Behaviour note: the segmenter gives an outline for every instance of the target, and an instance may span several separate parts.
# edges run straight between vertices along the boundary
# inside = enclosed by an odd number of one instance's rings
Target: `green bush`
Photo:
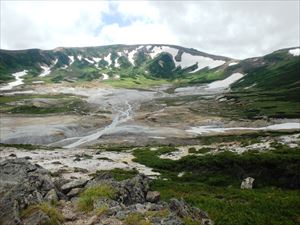
[[[21,213],[21,218],[26,218],[33,214],[35,212],[40,210],[46,214],[48,216],[49,216],[51,223],[48,225],[57,225],[61,224],[64,220],[64,218],[62,214],[53,206],[47,203],[40,203],[42,204],[34,205],[30,206],[23,211]]]
[[[91,211],[94,209],[93,204],[95,200],[102,197],[106,198],[113,199],[116,197],[116,191],[112,186],[107,184],[103,184],[103,185],[96,186],[87,188],[86,190],[81,193],[78,202],[78,209],[82,211],[87,212]]]

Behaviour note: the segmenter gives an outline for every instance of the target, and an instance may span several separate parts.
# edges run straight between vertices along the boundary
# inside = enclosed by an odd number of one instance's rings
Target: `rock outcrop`
[[[0,163],[0,224],[10,225],[19,224],[21,223],[19,215],[19,212],[27,207],[27,206],[40,203],[44,201],[45,196],[49,197],[48,192],[55,188],[48,171],[44,169],[38,165],[31,164],[28,160],[24,159],[10,159]]]
[[[252,189],[253,187],[253,183],[255,179],[251,177],[248,177],[244,179],[241,184],[241,189]]]
[[[142,224],[165,225],[184,225],[184,219],[188,218],[197,224],[208,225],[212,224],[206,213],[199,209],[194,207],[190,207],[184,200],[171,199],[169,204],[160,200],[160,193],[155,191],[150,191],[149,180],[144,174],[139,174],[132,178],[121,181],[117,181],[107,172],[98,174],[93,178],[89,180],[78,179],[71,181],[65,180],[52,182],[55,179],[50,176],[48,171],[37,165],[32,164],[25,159],[20,159],[16,158],[7,160],[0,163],[0,224],[11,225],[27,224],[32,225],[53,224],[58,225],[62,224],[71,225],[81,224],[108,225]],[[113,198],[105,196],[97,197],[93,197],[91,204],[91,211],[88,213],[78,211],[77,205],[80,198],[80,194],[85,190],[97,187],[103,187],[105,185],[113,188],[115,192],[115,196]],[[54,211],[48,214],[41,205],[47,204],[51,207],[52,202],[58,202],[55,210],[60,218],[58,221],[53,216]],[[20,215],[26,211],[30,211],[25,217]],[[33,206],[34,210],[28,210]]]

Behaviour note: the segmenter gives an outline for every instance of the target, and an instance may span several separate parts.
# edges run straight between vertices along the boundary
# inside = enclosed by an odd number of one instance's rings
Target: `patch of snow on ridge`
[[[235,73],[223,80],[217,81],[210,83],[206,89],[222,89],[229,88],[229,86],[237,81],[243,77],[244,75],[240,73]]]
[[[116,58],[115,61],[115,67],[118,67],[116,68],[120,67],[120,65],[118,61],[119,58]]]
[[[41,67],[43,70],[43,72],[38,76],[43,77],[44,77],[50,74],[51,72],[51,67],[45,66],[41,66]]]
[[[104,56],[104,60],[108,62],[108,66],[110,66],[112,64],[111,57],[111,53],[109,53],[105,58]]]
[[[226,62],[222,60],[213,60],[212,58],[200,56],[195,56],[185,53],[182,56],[182,61],[185,63],[186,67],[192,66],[193,65],[197,63],[198,67],[196,70],[192,71],[193,73],[198,71],[206,67],[207,67],[210,69],[223,65]],[[182,68],[184,68],[183,66]]]
[[[132,51],[128,53],[128,59],[132,65],[136,65],[134,63],[134,56],[137,52],[138,47],[137,49],[133,50]]]
[[[300,54],[300,48],[295,48],[297,49],[293,49],[289,50],[289,53],[293,55],[294,56],[299,56]]]
[[[108,75],[103,73],[103,78],[101,79],[105,80],[109,79],[109,76]]]
[[[23,78],[20,78],[26,75],[28,71],[26,70],[22,70],[24,71],[14,73],[11,75],[15,77],[16,81],[11,82],[7,84],[7,85],[0,88],[1,91],[7,90],[11,90],[13,87],[23,84]]]
[[[46,65],[44,66],[41,65],[41,67],[43,70],[43,72],[38,76],[40,77],[44,77],[50,74],[51,72],[51,68],[56,65],[57,61],[58,63],[58,58],[57,60],[56,58],[54,62],[50,67]]]
[[[101,60],[101,58],[95,57],[92,58],[93,60],[94,61],[97,63]]]
[[[255,82],[254,84],[253,84],[249,86],[244,88],[246,90],[251,88],[257,85],[256,84]]]
[[[224,64],[226,62],[222,60],[214,60],[208,57],[193,55],[184,52],[181,57],[181,61],[179,62],[175,60],[175,58],[178,53],[178,49],[172,47],[166,46],[155,46],[150,54],[151,58],[152,58],[156,57],[159,53],[166,52],[172,55],[175,66],[181,66],[182,69],[189,67],[196,64],[199,65],[197,69],[191,72],[191,73],[196,72],[201,69],[208,67],[211,69],[219,66]]]
[[[82,60],[82,56],[80,55],[77,56],[77,57],[80,62]]]
[[[239,63],[237,62],[232,62],[227,65],[230,66],[237,65]]]
[[[69,65],[72,65],[74,62],[75,61],[74,56],[68,56],[68,57],[71,61]]]
[[[96,63],[95,62],[87,58],[85,58],[83,59],[92,64]]]
[[[178,50],[178,49],[173,48],[166,46],[155,46],[150,53],[151,58],[153,58],[160,54],[160,53],[165,52],[166,52],[172,55],[175,63],[176,65],[176,67],[178,62],[175,59],[176,54],[177,56]]]

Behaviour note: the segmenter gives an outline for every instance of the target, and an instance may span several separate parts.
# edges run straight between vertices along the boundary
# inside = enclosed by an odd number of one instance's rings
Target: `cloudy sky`
[[[148,43],[175,44],[195,48],[199,50],[214,54],[229,56],[236,58],[243,58],[265,54],[281,48],[299,46],[300,34],[300,6],[299,0],[291,1],[284,0],[280,1],[251,1],[245,0],[233,1],[121,1],[6,1],[1,0],[1,49],[22,49],[33,48],[52,49],[59,46],[71,47],[76,46],[95,46],[111,44],[144,44]]]

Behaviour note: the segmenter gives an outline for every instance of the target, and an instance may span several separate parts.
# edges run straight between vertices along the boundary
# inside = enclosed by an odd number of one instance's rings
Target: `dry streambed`
[[[176,142],[191,140],[197,136],[212,135],[223,133],[237,133],[279,130],[300,130],[299,120],[273,120],[267,121],[263,120],[233,121],[220,115],[215,115],[195,112],[193,106],[197,101],[201,104],[214,104],[217,95],[227,90],[223,89],[212,89],[204,85],[196,87],[177,88],[173,93],[166,93],[164,87],[150,90],[117,89],[106,87],[73,87],[61,85],[52,85],[48,86],[37,86],[31,90],[31,95],[68,95],[75,96],[85,103],[75,107],[72,112],[40,115],[26,114],[3,114],[1,120],[1,143],[18,143],[51,145],[60,147],[75,148],[97,144],[110,143],[127,143],[131,145],[139,145],[148,144],[152,142],[164,144]],[[42,107],[46,105],[50,108],[63,103],[63,99],[58,98],[52,99],[37,98],[22,102],[29,102],[36,107]],[[20,95],[21,93],[6,92],[3,96]],[[80,112],[86,103],[88,109],[84,113]],[[201,99],[193,99],[196,93]],[[17,101],[11,104],[21,104]]]

